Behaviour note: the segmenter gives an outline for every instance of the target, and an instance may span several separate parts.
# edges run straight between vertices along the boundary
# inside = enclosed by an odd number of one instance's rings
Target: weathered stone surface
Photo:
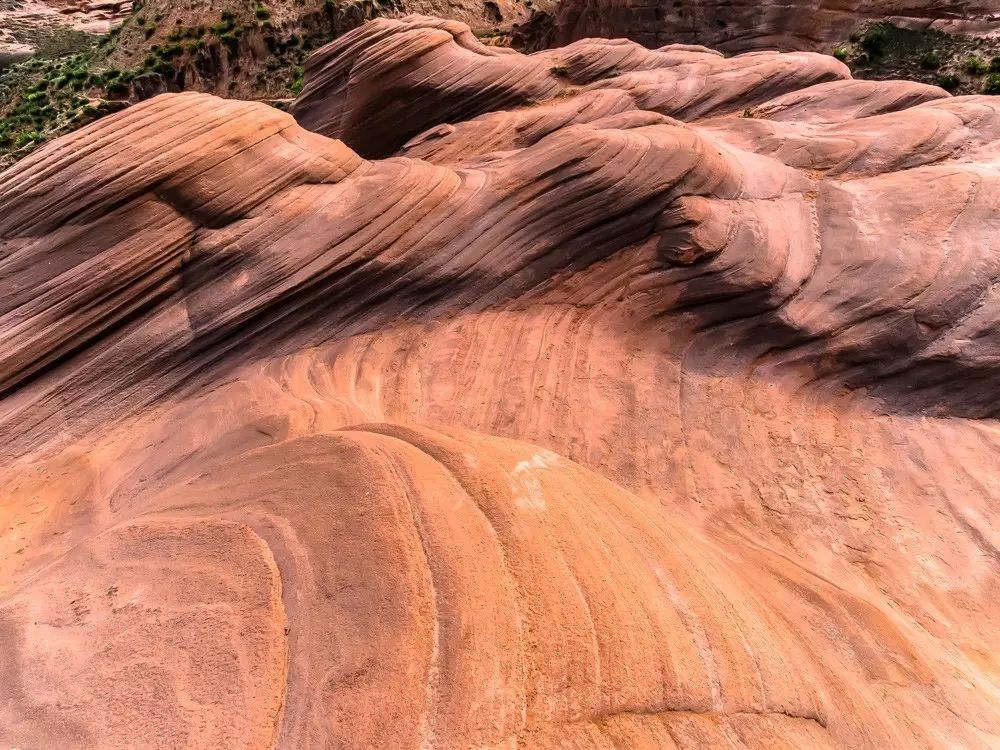
[[[902,82],[855,82],[837,61],[808,53],[721,57],[700,49],[645,50],[631,43],[590,41],[528,58],[481,48],[460,25],[422,18],[371,22],[318,54],[295,112],[302,122],[267,106],[189,94],[159,96],[47,145],[0,176],[0,479],[0,742],[11,747],[845,747],[990,747],[1000,742],[996,407],[1000,197],[996,101]]]
[[[11,62],[30,56],[38,46],[47,47],[45,40],[54,36],[64,35],[68,32],[85,32],[102,35],[130,14],[132,7],[132,0],[5,0],[0,6],[0,68]]]
[[[950,33],[995,34],[1000,16],[996,3],[991,0],[954,0],[947,2],[932,0],[838,0],[834,2],[820,2],[816,0],[736,0],[729,2],[714,0],[685,0],[682,4],[671,0],[561,0],[551,12],[548,44],[564,44],[587,37],[623,36],[653,47],[666,43],[681,42],[706,44],[732,51],[767,48],[786,49],[829,49],[832,45],[843,42],[860,27],[873,21],[888,20],[903,27],[915,29],[935,29]]]

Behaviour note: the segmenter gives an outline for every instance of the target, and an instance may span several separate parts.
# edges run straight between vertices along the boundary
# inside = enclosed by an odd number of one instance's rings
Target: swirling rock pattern
[[[937,88],[899,82],[855,82],[836,60],[807,53],[722,57],[707,50],[591,40],[530,57],[483,47],[458,23],[415,17],[373,21],[317,53],[293,117],[265,106],[193,94],[159,96],[51,143],[0,176],[0,426],[4,498],[0,506],[0,742],[11,747],[878,748],[995,746],[1000,740],[997,424],[998,139],[1000,113],[991,97],[952,98]]]

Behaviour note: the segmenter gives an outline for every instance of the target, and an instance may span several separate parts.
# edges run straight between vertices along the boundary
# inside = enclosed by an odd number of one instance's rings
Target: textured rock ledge
[[[808,53],[721,57],[707,50],[591,40],[528,58],[483,47],[459,24],[414,17],[372,22],[317,53],[294,114],[193,93],[158,97],[49,144],[0,177],[0,434],[5,455],[0,522],[0,740],[9,746],[372,747],[986,747],[999,742],[996,433],[997,110],[991,97],[954,98],[926,85],[853,81],[837,61]]]

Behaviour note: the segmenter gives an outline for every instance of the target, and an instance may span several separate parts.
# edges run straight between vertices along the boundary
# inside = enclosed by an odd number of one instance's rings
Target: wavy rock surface
[[[903,27],[914,29],[935,29],[949,33],[995,35],[1000,16],[997,5],[991,0],[840,0],[829,2],[814,0],[737,0],[730,2],[715,0],[689,0],[680,4],[671,0],[640,2],[636,0],[561,0],[551,13],[551,26],[546,32],[546,44],[563,44],[590,37],[623,36],[651,47],[677,41],[706,44],[732,51],[767,48],[774,49],[830,49],[831,45],[843,43],[854,32],[866,24],[887,19]]]
[[[991,747],[1000,741],[997,381],[999,112],[992,97],[949,98],[941,89],[900,82],[855,82],[837,61],[808,53],[721,57],[706,50],[592,41],[526,58],[480,46],[462,25],[413,17],[368,23],[317,54],[293,117],[265,106],[191,94],[160,96],[51,143],[0,176],[0,419],[5,494],[0,507],[0,742],[11,747],[850,747]]]

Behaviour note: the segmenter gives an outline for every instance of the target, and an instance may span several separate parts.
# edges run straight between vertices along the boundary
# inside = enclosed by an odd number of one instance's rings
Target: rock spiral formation
[[[411,17],[371,22],[317,53],[293,117],[265,106],[192,94],[160,96],[51,143],[0,176],[0,413],[5,496],[0,508],[0,740],[11,747],[851,747],[988,747],[1000,743],[998,567],[996,380],[1000,113],[992,97],[955,97],[917,83],[853,81],[838,61],[810,53],[720,56],[707,50],[592,40],[528,57],[481,46],[462,24]]]

